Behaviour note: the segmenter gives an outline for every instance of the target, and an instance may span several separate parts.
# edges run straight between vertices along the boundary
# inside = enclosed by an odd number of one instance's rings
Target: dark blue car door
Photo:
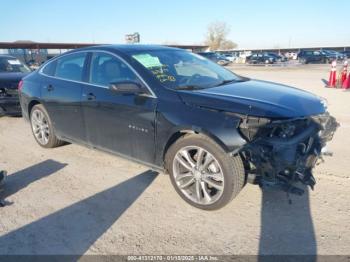
[[[123,94],[117,93],[109,88],[109,84],[124,81],[135,81],[141,83],[141,80],[137,77],[135,73],[124,61],[112,54],[103,52],[95,52],[91,54],[88,84],[84,86],[82,96],[82,104],[83,112],[86,128],[87,139],[90,145],[135,158],[148,163],[153,163],[155,148],[154,141],[155,131],[154,120],[155,122],[156,99],[153,95]]]
[[[51,67],[52,72],[45,73],[45,67],[42,73],[44,76],[42,82],[42,98],[44,105],[48,112],[57,134],[62,138],[78,141],[84,141],[86,137],[83,122],[83,118],[81,108],[81,98],[82,90],[84,85],[83,78],[86,65],[86,59],[87,53],[84,52],[80,53],[76,53],[64,56],[48,65],[48,70]]]

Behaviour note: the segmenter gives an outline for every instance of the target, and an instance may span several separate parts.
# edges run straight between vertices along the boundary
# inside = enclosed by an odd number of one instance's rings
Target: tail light
[[[22,91],[21,90],[23,86],[23,80],[21,80],[18,84],[18,91]]]

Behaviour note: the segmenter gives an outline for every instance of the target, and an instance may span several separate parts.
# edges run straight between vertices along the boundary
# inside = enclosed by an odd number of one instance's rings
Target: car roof
[[[94,50],[99,50],[114,51],[118,51],[123,53],[127,53],[135,51],[139,52],[146,51],[162,51],[179,50],[183,50],[183,49],[165,46],[159,45],[154,45],[134,44],[123,44],[119,45],[99,45],[88,47],[76,49],[72,50],[66,53],[75,53],[73,52],[78,51],[87,50],[85,51]]]
[[[0,58],[14,59],[16,59],[16,57],[9,55],[4,54],[0,54]]]

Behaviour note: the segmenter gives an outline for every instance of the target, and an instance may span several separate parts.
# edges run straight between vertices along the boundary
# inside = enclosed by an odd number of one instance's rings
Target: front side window
[[[61,78],[69,80],[80,81],[82,81],[83,76],[83,72],[86,55],[86,53],[78,53],[74,54],[68,55],[58,59],[56,67],[55,76]]]
[[[30,69],[16,58],[8,57],[0,57],[0,73],[29,73],[30,71]]]
[[[104,86],[108,86],[113,83],[116,83],[126,81],[132,81],[139,82],[137,77],[133,71],[124,63],[114,56],[112,55],[100,52],[97,52],[92,55],[90,70],[90,77],[89,82],[93,84]]]
[[[169,50],[163,51],[158,50],[154,51],[144,51],[140,52],[136,51],[129,54],[134,59],[155,76],[158,81],[166,87],[171,88],[179,88],[189,86],[197,88],[206,88],[215,86],[230,81],[240,80],[240,78],[228,70],[218,65],[199,55],[190,52],[179,50]]]

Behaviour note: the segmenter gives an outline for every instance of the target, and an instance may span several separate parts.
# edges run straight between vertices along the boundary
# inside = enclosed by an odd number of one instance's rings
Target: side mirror
[[[120,82],[110,83],[109,88],[111,90],[117,93],[122,94],[140,94],[144,93],[143,90],[142,86],[138,83],[133,81],[124,81]]]

